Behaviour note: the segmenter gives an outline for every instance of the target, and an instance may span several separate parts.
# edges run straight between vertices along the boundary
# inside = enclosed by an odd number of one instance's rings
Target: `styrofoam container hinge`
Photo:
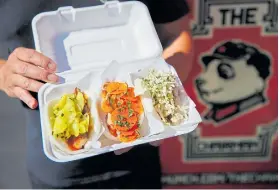
[[[111,1],[106,1],[105,4],[105,8],[107,9],[109,16],[116,16],[120,14],[122,9],[121,10],[121,5],[119,1],[115,0]]]
[[[59,16],[60,20],[62,20],[64,14],[70,12],[72,16],[72,22],[75,22],[76,11],[75,10],[72,6],[64,6],[66,7],[62,7],[58,8],[57,12]]]

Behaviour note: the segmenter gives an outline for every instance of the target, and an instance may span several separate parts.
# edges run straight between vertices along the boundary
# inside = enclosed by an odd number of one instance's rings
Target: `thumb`
[[[125,148],[114,151],[115,155],[120,155],[129,151],[134,147],[127,147],[129,148]]]
[[[156,141],[150,142],[150,145],[157,147],[161,145],[163,142],[162,140],[160,140]]]

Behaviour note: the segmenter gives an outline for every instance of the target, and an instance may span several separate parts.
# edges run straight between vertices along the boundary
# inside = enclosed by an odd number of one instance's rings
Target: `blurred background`
[[[25,132],[25,119],[22,104],[18,101],[14,99],[9,98],[2,92],[0,92],[0,104],[1,102],[0,111],[0,169],[1,173],[0,182],[0,188],[6,189],[7,188],[31,188],[29,184],[25,163],[26,161],[25,157],[26,153],[25,140],[26,137]]]
[[[195,53],[193,68],[190,74],[188,82],[184,84],[186,91],[196,104],[198,110],[204,118],[198,129],[190,134],[166,140],[161,147],[161,157],[164,175],[162,181],[165,187],[172,188],[276,188],[278,181],[278,135],[278,54],[278,7],[274,0],[187,0],[191,7],[191,23],[194,40]],[[23,109],[18,101],[10,99],[0,92],[0,169],[1,173],[0,188],[29,188],[25,164],[25,131]],[[229,63],[222,68],[206,69],[209,65],[205,65],[203,61],[207,56],[211,56],[216,52],[230,52],[228,56],[236,56],[241,55],[242,51],[251,51],[257,53],[257,57],[247,58],[248,68],[245,62],[237,66]],[[257,71],[258,75],[252,75],[253,71]],[[205,91],[202,85],[207,85]]]
[[[196,104],[198,110],[203,118],[203,123],[199,125],[199,128],[190,134],[166,141],[161,148],[161,152],[165,175],[162,180],[166,187],[179,188],[277,188],[278,178],[278,87],[278,6],[275,1],[271,0],[256,1],[252,0],[193,0],[189,2],[192,8],[192,34],[194,38],[194,61],[189,80],[184,84],[186,91]],[[240,63],[230,62],[220,64],[218,68],[210,65],[210,59],[216,53],[229,57],[237,57],[242,55],[243,51],[252,53],[245,62]],[[255,68],[257,75],[251,74]]]

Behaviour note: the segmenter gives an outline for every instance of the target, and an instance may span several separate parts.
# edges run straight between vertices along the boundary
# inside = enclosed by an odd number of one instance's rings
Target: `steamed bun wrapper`
[[[71,101],[67,101],[67,97],[72,96],[68,94],[63,94],[61,97],[51,101],[48,103],[47,110],[49,122],[48,132],[53,154],[60,158],[63,158],[68,155],[75,155],[84,153],[90,151],[98,150],[101,146],[101,144],[98,140],[103,133],[104,129],[101,125],[97,109],[97,105],[94,98],[96,96],[93,90],[88,86],[80,85],[84,79],[91,76],[88,75],[82,79],[75,86],[81,88],[81,92],[85,93],[87,97],[88,105],[86,113],[83,113],[76,111],[77,106],[81,108],[85,107],[85,99],[81,95],[81,93],[77,93],[76,98],[76,105]],[[64,133],[64,136],[69,137],[69,135],[74,136],[78,136],[88,131],[87,136],[87,140],[83,148],[78,150],[74,150],[70,149],[68,143],[63,139],[57,138],[53,136],[62,132],[66,129],[69,122],[73,124],[70,126],[71,134]],[[52,109],[56,107],[63,108],[59,110],[65,118],[63,121],[63,117],[54,117],[54,113],[58,111]],[[72,85],[66,87],[62,87],[68,92],[70,88],[73,89],[71,94],[73,94],[75,89]],[[86,129],[90,126],[87,124],[90,124],[91,130]],[[91,97],[87,96],[91,94]],[[77,120],[78,117],[81,120]]]
[[[189,111],[190,103],[188,95],[187,95],[183,86],[177,75],[176,71],[168,64],[163,60],[161,60],[149,65],[135,73],[131,73],[130,76],[132,82],[135,87],[135,94],[137,95],[141,95],[143,98],[143,103],[146,110],[148,117],[149,115],[148,119],[152,125],[157,125],[163,127],[170,127],[170,128],[174,127],[176,131],[178,128],[183,127],[188,124],[188,117],[187,115],[183,122],[178,125],[174,126],[166,126],[163,122],[160,116],[154,107],[152,98],[149,92],[143,87],[142,83],[142,79],[148,76],[150,70],[161,71],[161,72],[170,73],[176,76],[176,83],[175,92],[176,96],[175,100],[177,105],[184,106],[186,107],[186,112],[188,115]]]
[[[130,71],[129,66],[130,65],[120,64],[114,61],[105,69],[101,75],[100,79],[102,84],[99,93],[100,95],[104,84],[108,82],[120,82],[127,83],[128,87],[134,87],[129,75]],[[137,141],[144,137],[145,137],[162,132],[163,130],[162,128],[158,130],[159,129],[153,130],[152,127],[154,126],[149,125],[149,124],[145,110],[145,108],[143,105],[143,112],[141,116],[139,117],[139,121],[141,124],[139,128],[140,138],[135,141]],[[108,114],[104,112],[101,108],[102,99],[100,97],[99,104],[99,109],[101,120],[104,127],[105,125],[105,131],[104,133],[106,137],[117,142],[118,141],[119,142],[118,138],[113,137],[107,127],[108,121],[107,116]],[[142,98],[141,101],[142,103]],[[130,143],[132,142],[127,142]]]

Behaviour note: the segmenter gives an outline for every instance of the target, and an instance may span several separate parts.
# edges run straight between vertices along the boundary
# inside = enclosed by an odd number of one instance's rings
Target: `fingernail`
[[[58,80],[58,76],[57,76],[54,74],[49,74],[47,78],[49,81],[53,82],[57,82]]]
[[[155,141],[150,143],[151,145],[156,147],[160,146],[162,142],[160,141]]]
[[[126,151],[121,150],[117,150],[113,153],[115,153],[115,155],[120,155],[124,153]]]
[[[60,76],[58,76],[58,81],[57,82],[61,83],[65,83],[66,81],[66,79]]]
[[[35,101],[31,100],[28,102],[28,106],[32,109],[35,109],[37,105]]]
[[[131,147],[127,147],[129,148],[125,148],[114,151],[115,155],[120,155],[129,151],[133,148]]]
[[[115,155],[121,155],[121,152],[119,152],[115,151],[115,153],[114,151]]]
[[[49,63],[48,66],[49,69],[54,71],[56,69],[56,65],[53,63]]]

